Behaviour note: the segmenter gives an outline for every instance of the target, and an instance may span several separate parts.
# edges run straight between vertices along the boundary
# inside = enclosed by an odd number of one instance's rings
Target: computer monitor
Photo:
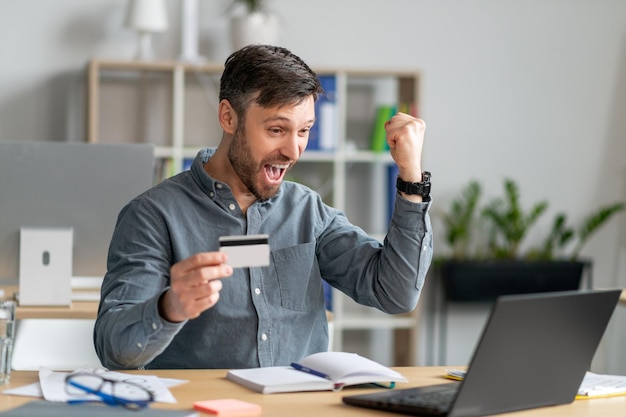
[[[118,214],[124,205],[153,184],[154,160],[153,146],[145,144],[97,144],[58,142],[14,142],[0,141],[0,285],[17,285],[19,274],[19,255],[20,227],[45,228],[71,227],[73,231],[73,262],[72,275],[76,277],[101,277],[105,275],[107,251]]]

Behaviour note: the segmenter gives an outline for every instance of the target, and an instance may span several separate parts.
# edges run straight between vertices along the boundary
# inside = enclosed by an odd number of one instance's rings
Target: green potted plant
[[[613,216],[626,209],[626,203],[619,202],[600,207],[584,218],[577,227],[568,225],[566,213],[557,213],[550,229],[540,244],[522,251],[522,242],[548,208],[548,201],[540,201],[534,204],[527,211],[522,207],[518,185],[511,179],[504,179],[504,196],[495,198],[481,206],[482,186],[473,179],[463,188],[459,196],[453,200],[448,211],[440,214],[445,230],[445,240],[451,251],[448,257],[437,259],[436,264],[440,272],[446,297],[451,301],[490,301],[503,294],[566,290],[579,288],[585,269],[591,269],[591,261],[580,259],[581,250],[591,237]],[[572,248],[568,255],[567,248]]]
[[[233,0],[228,9],[231,13],[230,27],[231,45],[233,50],[237,50],[249,44],[275,44],[277,40],[279,31],[279,19],[270,9],[268,5],[269,0]]]

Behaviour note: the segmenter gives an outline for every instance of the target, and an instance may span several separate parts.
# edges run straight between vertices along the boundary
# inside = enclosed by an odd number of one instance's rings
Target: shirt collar
[[[216,190],[230,189],[228,185],[208,175],[204,168],[204,164],[216,153],[216,148],[203,148],[198,153],[195,158],[191,167],[191,172],[194,179],[208,196],[218,195]],[[283,184],[282,183],[277,194],[268,200],[258,201],[254,204],[262,204],[262,205],[270,203],[276,200],[283,188]],[[221,184],[218,188],[217,184]]]

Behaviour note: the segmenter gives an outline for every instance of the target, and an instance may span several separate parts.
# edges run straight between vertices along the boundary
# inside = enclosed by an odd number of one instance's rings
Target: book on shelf
[[[396,382],[407,382],[406,378],[399,373],[374,361],[354,353],[344,352],[320,352],[306,357],[291,366],[281,366],[230,370],[225,378],[258,392],[265,394],[310,391],[338,391],[347,386],[370,384],[375,384],[382,387],[393,388]]]
[[[194,158],[184,158],[183,161],[182,167],[182,171],[186,171],[191,169],[191,167],[193,164]]]
[[[171,177],[177,173],[174,170],[174,162],[173,158],[169,157],[162,158],[155,158],[154,167],[154,184],[157,184],[166,179]]]
[[[332,312],[333,310],[332,301],[333,293],[333,289],[331,285],[323,279],[322,283],[324,295],[325,307],[327,311]]]
[[[398,111],[404,113],[408,114],[414,117],[418,117],[418,113],[417,104],[413,102],[403,102],[398,105]]]
[[[626,396],[626,376],[602,374],[587,372],[576,395],[576,399],[585,399],[600,398],[614,396]],[[466,372],[462,370],[451,369],[446,372],[445,378],[460,381],[465,377]]]
[[[164,157],[160,158],[155,158],[154,169],[154,184],[158,184],[158,183],[179,173],[174,167],[174,159],[170,157]],[[184,158],[182,161],[182,168],[181,172],[184,171],[189,170],[193,164],[194,158]]]
[[[319,96],[315,104],[315,112],[316,120],[309,133],[309,139],[307,149],[312,150],[321,150],[326,151],[335,149],[337,140],[336,134],[337,130],[337,100],[336,77],[333,75],[320,75],[318,77],[322,86],[326,93]]]
[[[376,111],[376,115],[372,129],[370,149],[375,152],[381,152],[389,150],[389,148],[386,137],[385,123],[395,115],[397,111],[395,105],[379,105]]]
[[[405,113],[415,117],[417,117],[417,107],[415,103],[406,103],[404,102],[397,105],[386,104],[377,106],[376,113],[372,129],[370,149],[375,152],[389,151],[389,147],[386,138],[385,122],[386,122],[399,112]]]
[[[388,200],[387,209],[387,225],[390,224],[393,213],[397,191],[396,182],[398,174],[398,166],[394,163],[390,163],[387,168],[387,202]]]

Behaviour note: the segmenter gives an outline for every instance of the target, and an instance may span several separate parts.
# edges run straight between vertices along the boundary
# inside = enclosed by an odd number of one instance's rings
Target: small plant
[[[549,260],[554,258],[554,253],[557,248],[564,248],[571,240],[575,238],[575,232],[573,228],[566,225],[566,215],[562,213],[556,215],[551,231],[540,248],[529,251],[528,257],[531,259],[542,260]],[[576,258],[578,254],[575,254],[571,257]]]
[[[504,179],[504,196],[493,199],[480,209],[479,202],[482,191],[479,183],[473,179],[461,192],[460,197],[452,201],[449,211],[441,215],[446,231],[446,240],[452,251],[451,257],[456,260],[481,259],[520,259],[550,261],[556,259],[557,255],[563,251],[568,244],[574,244],[568,260],[575,261],[579,257],[581,250],[595,232],[617,213],[626,210],[626,203],[619,202],[604,206],[584,218],[579,227],[569,226],[565,213],[557,213],[551,229],[541,244],[522,254],[520,248],[529,231],[548,208],[548,201],[536,202],[527,213],[521,206],[519,188],[512,179]],[[485,242],[481,247],[481,236]]]
[[[470,247],[472,239],[473,227],[476,220],[476,211],[482,191],[480,184],[476,181],[472,181],[461,191],[461,196],[452,202],[449,213],[442,214],[443,221],[447,229],[446,238],[447,243],[452,249],[452,257],[457,260],[463,259],[470,251]]]
[[[615,214],[626,209],[625,203],[615,203],[611,205],[602,207],[595,212],[585,218],[579,227],[577,231],[578,240],[571,255],[572,259],[574,259],[578,257],[584,245],[591,236],[607,221]]]
[[[528,232],[548,207],[548,203],[545,200],[535,204],[528,213],[524,212],[521,206],[518,186],[512,179],[506,179],[504,183],[505,193],[505,198],[495,198],[489,205],[483,209],[482,214],[488,221],[490,226],[488,245],[490,251],[496,259],[512,259],[518,257],[519,250],[521,243]]]

